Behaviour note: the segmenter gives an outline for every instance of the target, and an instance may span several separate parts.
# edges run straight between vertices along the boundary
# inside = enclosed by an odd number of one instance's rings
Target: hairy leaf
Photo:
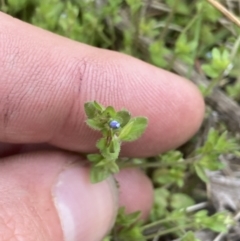
[[[100,159],[103,159],[102,155],[98,154],[89,154],[88,156],[87,154],[87,159],[92,162],[98,162],[102,160]]]
[[[97,113],[97,109],[94,104],[93,102],[88,102],[84,104],[85,114],[86,112],[87,117],[91,119],[95,117]]]
[[[126,110],[122,110],[118,112],[117,111],[116,117],[116,121],[117,119],[120,123],[122,128],[129,122],[131,118],[131,114],[127,111]]]
[[[142,135],[145,130],[147,126],[147,122],[148,122],[147,118],[143,117],[135,117],[137,118],[133,118],[121,131],[119,135],[120,140],[128,142],[133,141],[137,139]]]
[[[92,183],[97,183],[102,181],[108,178],[111,174],[111,172],[103,166],[93,166],[90,171],[90,178]]]
[[[94,130],[102,130],[103,127],[104,129],[104,125],[98,121],[97,121],[93,119],[89,119],[87,120],[86,121],[87,125]]]

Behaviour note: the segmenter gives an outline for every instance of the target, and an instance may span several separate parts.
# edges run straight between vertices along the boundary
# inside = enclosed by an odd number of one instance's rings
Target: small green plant
[[[130,113],[124,109],[117,111],[111,106],[105,107],[95,101],[85,103],[85,112],[88,118],[86,121],[87,125],[94,130],[100,131],[103,137],[97,142],[96,146],[99,150],[100,154],[91,154],[87,155],[88,160],[92,163],[91,173],[90,176],[93,183],[99,182],[107,178],[112,174],[117,173],[119,169],[117,162],[119,155],[122,142],[129,142],[134,141],[140,137],[146,129],[148,121],[146,117],[136,117],[132,118]]]
[[[208,170],[213,171],[224,169],[225,165],[219,161],[219,156],[223,154],[234,154],[235,156],[239,156],[239,146],[237,143],[237,139],[229,135],[227,131],[221,132],[213,128],[212,127],[209,131],[205,141],[203,145],[197,148],[186,158],[183,157],[183,153],[177,150],[172,150],[166,153],[158,155],[152,160],[144,161],[146,160],[139,160],[138,164],[133,162],[131,166],[140,167],[145,169],[150,168],[154,168],[152,179],[155,184],[160,185],[165,185],[169,187],[173,185],[181,189],[186,183],[186,176],[190,173],[196,174],[203,182],[208,182],[208,178],[204,171]]]
[[[216,78],[220,76],[218,75],[221,74],[227,69],[231,62],[230,57],[230,55],[227,49],[225,49],[222,51],[221,51],[217,48],[213,48],[212,52],[210,54],[210,59],[211,59],[210,63],[206,64],[203,64],[202,67],[203,71],[210,77],[212,78]]]
[[[142,231],[141,227],[143,222],[139,219],[141,214],[139,211],[128,214],[126,214],[125,209],[124,207],[121,207],[118,212],[118,213],[114,229],[113,230],[112,235],[115,241],[114,233],[116,235],[117,233],[117,240],[120,241],[131,240],[146,241],[146,239],[143,234]]]
[[[181,34],[183,35],[180,35],[176,42],[175,50],[175,56],[179,58],[188,64],[192,65],[194,60],[192,57],[191,53],[197,48],[197,42],[195,41],[190,41],[188,40],[186,35],[185,34]]]
[[[204,92],[205,97],[206,96],[210,94],[215,86],[218,84],[224,74],[226,73],[232,68],[230,54],[228,50],[226,48],[222,51],[221,51],[217,48],[213,48],[212,52],[210,53],[209,54],[209,58],[211,59],[210,63],[204,64],[202,65],[202,69],[206,75],[212,78],[212,81]]]
[[[232,98],[237,101],[240,101],[240,82],[238,81],[232,85],[228,85],[226,88],[227,94]]]
[[[177,237],[182,237],[181,241],[189,240],[193,241],[197,240],[192,232],[187,234],[185,230],[190,230],[196,231],[194,230],[208,229],[214,231],[212,232],[226,233],[229,227],[235,224],[234,218],[227,212],[219,212],[215,214],[210,216],[207,210],[201,210],[194,213],[190,213],[187,208],[179,208],[181,207],[175,208],[173,206],[173,210],[170,212],[165,209],[166,216],[158,220],[146,225],[142,226],[143,233],[148,233],[148,230],[157,229],[158,227],[159,231],[157,233],[155,232],[151,234],[146,235],[146,239],[159,238],[168,234],[173,234]],[[188,239],[193,236],[195,238]]]
[[[188,232],[182,237],[180,241],[200,241],[200,240],[196,238],[193,232],[190,231]]]
[[[204,170],[206,169],[214,171],[215,170],[219,170],[223,168],[224,168],[224,163],[220,162],[218,157],[223,154],[232,153],[238,156],[238,152],[239,148],[237,142],[235,138],[229,138],[227,133],[226,131],[220,134],[217,130],[211,128],[208,134],[207,139],[204,145],[201,147],[195,150],[195,156],[194,167],[197,174],[203,181],[207,182],[208,180]]]

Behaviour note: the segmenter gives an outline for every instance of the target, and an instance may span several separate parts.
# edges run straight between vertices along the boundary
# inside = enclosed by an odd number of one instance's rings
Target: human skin
[[[89,179],[89,168],[83,156],[76,153],[91,153],[96,151],[95,144],[99,135],[86,126],[83,106],[86,101],[96,100],[104,105],[112,105],[117,109],[125,107],[135,116],[147,116],[150,124],[141,139],[123,146],[122,155],[130,157],[143,157],[152,156],[177,147],[184,143],[198,130],[203,118],[204,102],[196,87],[190,82],[178,76],[150,65],[134,58],[116,52],[99,49],[64,38],[22,22],[0,12],[0,144],[0,241],[76,241],[100,241],[112,227],[119,206],[125,206],[128,213],[141,209],[143,218],[147,217],[153,201],[153,192],[151,182],[142,172],[136,169],[125,169],[116,176],[121,186],[117,188],[112,178],[97,184],[90,184]]]

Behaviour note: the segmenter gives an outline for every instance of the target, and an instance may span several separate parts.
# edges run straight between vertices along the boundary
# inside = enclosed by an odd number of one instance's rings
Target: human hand
[[[134,115],[148,116],[149,125],[143,137],[136,142],[123,146],[122,152],[124,156],[142,157],[155,155],[181,145],[193,135],[199,127],[203,117],[204,109],[203,100],[196,87],[189,82],[175,75],[128,56],[113,52],[99,49],[75,42],[29,25],[0,12],[0,84],[0,139],[1,143],[0,182],[0,240],[51,241],[74,240],[99,241],[111,229],[119,206],[125,206],[128,212],[141,210],[143,218],[147,216],[152,204],[152,187],[150,182],[140,171],[133,169],[123,170],[117,176],[120,186],[119,192],[112,179],[96,184],[89,183],[89,170],[84,164],[84,159],[75,153],[92,153],[98,136],[85,125],[84,105],[86,101],[96,100],[105,105],[112,105],[118,109],[125,107]]]

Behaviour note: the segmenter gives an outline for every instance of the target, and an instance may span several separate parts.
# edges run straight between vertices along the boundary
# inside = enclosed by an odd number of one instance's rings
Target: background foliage
[[[239,76],[240,60],[239,44],[240,44],[239,26],[233,23],[231,18],[223,16],[217,9],[206,0],[168,0],[162,1],[121,0],[0,0],[1,10],[24,21],[75,40],[99,47],[118,51],[131,55],[157,66],[176,73],[176,65],[179,61],[186,67],[185,77],[191,78],[191,73],[194,71],[207,80],[207,85],[199,84],[199,87],[206,99],[211,96],[216,87],[238,104],[240,100],[240,80]],[[112,233],[105,240],[126,241],[137,240],[177,240],[187,241],[198,240],[198,231],[207,229],[215,232],[214,240],[222,240],[223,234],[228,232],[233,225],[234,217],[239,210],[221,212],[215,207],[206,191],[206,184],[214,171],[220,173],[227,166],[220,159],[230,154],[237,159],[239,155],[238,132],[231,132],[223,118],[212,122],[212,117],[215,111],[213,106],[209,105],[206,109],[206,117],[202,128],[196,136],[188,143],[182,147],[164,154],[146,159],[140,159],[122,160],[123,166],[137,166],[143,168],[152,180],[155,188],[155,202],[149,222],[145,224],[138,221],[138,213],[126,215],[124,209],[120,209],[118,218]],[[222,1],[224,8],[232,14],[238,16],[240,9],[240,2],[236,0],[230,1]]]

